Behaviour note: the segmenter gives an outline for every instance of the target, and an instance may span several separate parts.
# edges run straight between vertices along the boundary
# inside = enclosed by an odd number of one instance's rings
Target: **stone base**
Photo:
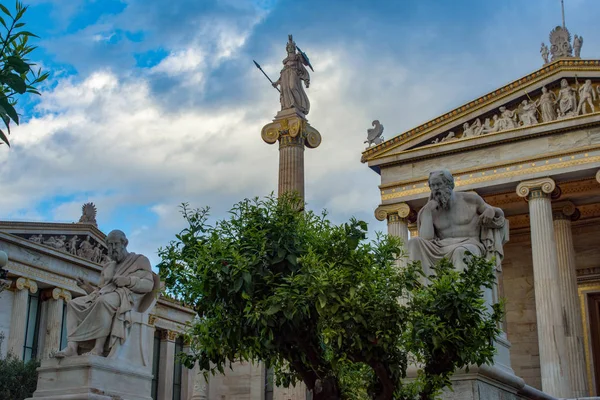
[[[504,369],[493,366],[483,366],[470,368],[468,373],[464,371],[459,371],[451,378],[453,385],[453,391],[445,389],[442,399],[447,400],[518,400],[522,399],[541,400],[555,400],[557,399],[525,384],[524,380],[518,377],[513,374],[507,373]]]
[[[42,361],[38,371],[38,378],[37,389],[29,400],[152,400],[151,393],[152,374],[150,369],[140,367],[121,361],[117,361],[98,356],[77,356],[63,359],[47,359]]]

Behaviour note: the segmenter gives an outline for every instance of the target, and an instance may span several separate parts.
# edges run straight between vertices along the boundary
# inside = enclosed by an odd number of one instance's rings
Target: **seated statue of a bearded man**
[[[503,245],[508,239],[508,222],[505,218],[502,210],[488,205],[478,194],[471,192],[454,192],[454,179],[450,171],[445,169],[430,173],[428,182],[431,192],[428,202],[419,212],[417,222],[419,236],[408,241],[407,247],[410,261],[420,261],[427,276],[431,274],[430,269],[443,258],[450,260],[456,269],[460,271],[466,267],[466,257],[469,253],[478,256],[485,256],[489,259],[495,257],[498,270],[503,256]]]
[[[123,232],[119,230],[113,230],[107,236],[106,243],[111,261],[106,264],[102,270],[99,284],[96,288],[81,279],[78,284],[89,294],[74,299],[67,303],[67,325],[68,343],[66,348],[54,355],[58,358],[78,355],[79,349],[89,343],[92,350],[86,354],[103,356],[118,343],[122,344],[126,339],[128,328],[131,324],[131,312],[142,299],[146,295],[157,290],[156,284],[149,260],[145,256],[133,253],[127,251],[128,240]]]

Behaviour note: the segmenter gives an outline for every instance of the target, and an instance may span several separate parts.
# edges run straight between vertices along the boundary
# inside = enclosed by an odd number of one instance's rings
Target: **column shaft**
[[[541,373],[543,391],[557,397],[570,397],[568,362],[566,358],[564,327],[561,311],[560,298],[557,294],[560,289],[558,283],[559,279],[558,266],[550,197],[540,189],[533,189],[529,201],[534,279],[534,284]]]
[[[200,372],[198,364],[197,363],[193,370],[194,372],[194,379],[193,392],[191,400],[208,400],[209,388],[209,383],[204,376],[202,372]]]
[[[304,200],[304,140],[300,135],[294,138],[287,135],[282,135],[279,140],[279,174],[278,195],[280,196],[287,192],[297,192],[300,197]]]
[[[10,352],[22,360],[25,341],[25,335],[26,331],[29,299],[29,293],[36,293],[38,288],[36,283],[26,278],[19,278],[16,283],[16,291],[15,289],[11,317],[11,323],[7,349],[7,354]]]
[[[575,257],[572,233],[571,220],[560,212],[559,215],[555,215],[554,223],[559,275],[558,281],[562,300],[562,314],[565,330],[567,359],[570,370],[570,381],[573,397],[584,397],[589,395],[586,378],[586,369],[584,357],[583,330],[577,287]]]
[[[173,394],[173,380],[174,372],[175,350],[175,342],[169,338],[168,331],[163,331],[162,334],[165,334],[161,337],[160,350],[160,360],[161,366],[158,379],[158,383],[157,396],[158,400],[172,400]]]
[[[50,298],[47,302],[47,320],[45,332],[44,351],[42,355],[43,358],[49,358],[52,352],[56,352],[60,350],[60,343],[62,327],[63,310],[64,300],[60,298],[56,300],[54,298]]]

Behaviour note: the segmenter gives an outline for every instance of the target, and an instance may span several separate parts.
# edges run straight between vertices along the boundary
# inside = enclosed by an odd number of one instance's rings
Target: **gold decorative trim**
[[[154,326],[156,322],[157,316],[153,314],[149,314],[148,319],[148,325]]]
[[[371,157],[383,150],[390,150],[404,143],[410,138],[416,135],[421,136],[432,131],[442,125],[459,119],[471,112],[483,108],[496,101],[507,97],[512,94],[520,92],[525,88],[537,83],[562,71],[579,71],[583,69],[595,71],[600,67],[600,60],[557,60],[530,74],[516,81],[510,83],[494,91],[438,117],[373,147],[366,150],[362,153],[361,161],[366,162],[373,158]]]
[[[59,287],[52,289],[52,298],[58,301],[61,297],[65,302],[67,302],[71,301],[72,297],[71,293],[63,288],[57,288]]]
[[[583,329],[584,349],[588,383],[589,392],[589,396],[594,396],[594,387],[592,367],[593,362],[591,356],[591,346],[588,316],[587,309],[588,309],[586,295],[592,293],[600,292],[600,284],[597,282],[587,282],[578,284],[578,294],[580,303],[582,319]]]
[[[455,186],[458,187],[477,184],[491,181],[516,177],[523,175],[550,171],[558,169],[589,164],[600,163],[600,156],[590,156],[588,152],[568,156],[556,157],[540,162],[523,163],[517,166],[512,163],[497,167],[477,173],[467,173],[459,176],[455,176]],[[426,178],[422,180],[404,184],[401,191],[394,188],[390,190],[382,190],[381,199],[384,201],[402,197],[426,193],[430,192],[429,191]],[[549,162],[552,160],[556,160],[556,162]],[[566,157],[570,160],[565,161]]]
[[[31,292],[29,293],[35,294],[38,290],[38,286],[36,282],[28,278],[21,277],[17,279],[16,284],[16,288],[19,290],[23,290],[26,288]]]
[[[169,341],[175,341],[180,334],[179,332],[175,331],[168,330],[168,337]]]

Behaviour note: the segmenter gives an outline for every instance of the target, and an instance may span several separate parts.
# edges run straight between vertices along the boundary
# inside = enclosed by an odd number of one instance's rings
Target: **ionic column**
[[[157,394],[157,398],[161,400],[171,400],[173,396],[173,382],[174,372],[175,350],[175,341],[179,333],[172,331],[165,330],[161,332],[160,355],[161,368],[159,370]]]
[[[401,238],[404,249],[409,239],[409,229],[408,227],[409,221],[415,214],[411,209],[409,205],[405,203],[398,203],[400,204],[386,205],[379,206],[375,211],[375,218],[381,221],[387,220],[388,234],[391,236],[395,236]],[[401,266],[405,265],[407,260],[406,257],[402,257],[397,260],[397,264]]]
[[[45,337],[43,358],[50,358],[53,353],[61,350],[60,347],[60,341],[61,337],[64,302],[70,301],[72,296],[70,292],[64,289],[58,288],[54,288],[51,293],[51,297],[48,299],[47,310],[47,320]]]
[[[23,349],[25,341],[25,335],[27,323],[29,293],[37,293],[38,287],[36,282],[27,278],[22,277],[17,279],[16,284],[16,290],[14,296],[11,317],[11,323],[7,351],[12,353],[20,359],[23,357]]]
[[[543,391],[556,397],[570,397],[571,393],[569,382],[569,367],[565,349],[565,327],[563,322],[560,293],[558,263],[552,215],[551,200],[550,195],[556,188],[555,182],[549,178],[543,178],[534,180],[522,182],[517,186],[517,194],[528,199],[529,205],[531,237],[533,261],[534,284],[542,386]]]
[[[565,326],[566,346],[566,353],[570,371],[570,384],[572,391],[571,397],[585,397],[589,394],[587,386],[585,361],[584,356],[583,329],[577,286],[575,256],[572,234],[572,221],[579,218],[579,212],[571,202],[561,202],[553,205],[553,212],[555,236],[557,252],[559,277],[558,281],[560,289],[562,308],[562,314]]]

